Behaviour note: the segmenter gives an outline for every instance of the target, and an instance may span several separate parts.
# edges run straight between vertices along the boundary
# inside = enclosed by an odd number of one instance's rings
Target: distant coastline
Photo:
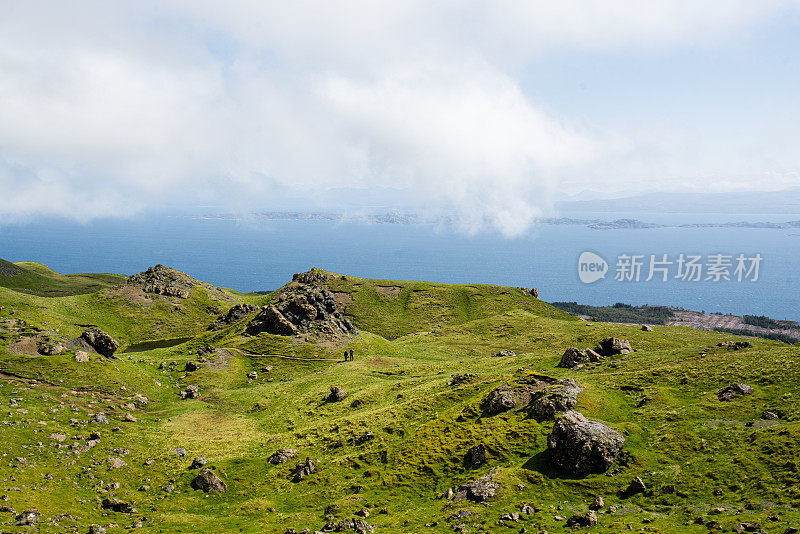
[[[448,225],[455,224],[456,220],[455,216],[430,216],[414,213],[391,212],[367,214],[362,213],[310,212],[298,211],[270,211],[250,214],[245,217],[263,220],[294,221],[362,222],[372,224],[441,224]],[[672,228],[745,228],[768,229],[800,229],[800,220],[783,222],[745,221],[708,223],[659,224],[628,218],[610,220],[562,217],[558,218],[535,218],[536,224],[585,226],[597,230],[634,229]],[[234,214],[217,214],[215,215],[189,216],[191,218],[233,220],[243,219],[245,216]]]

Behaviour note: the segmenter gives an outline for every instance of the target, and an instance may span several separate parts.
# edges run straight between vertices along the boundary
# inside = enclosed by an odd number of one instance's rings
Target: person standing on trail
[[[354,356],[354,352],[351,348],[349,351],[350,362],[351,361],[353,361]]]
[[[344,361],[348,361],[348,352],[346,349],[344,352]]]

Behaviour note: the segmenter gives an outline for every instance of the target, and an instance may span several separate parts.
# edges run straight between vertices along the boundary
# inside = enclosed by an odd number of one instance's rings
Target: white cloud
[[[104,3],[90,2],[0,2],[0,144],[0,214],[9,217],[54,213],[80,219],[132,213],[143,209],[211,202],[236,210],[275,208],[277,191],[303,191],[323,202],[328,187],[405,188],[417,196],[420,205],[457,211],[464,226],[475,230],[488,222],[508,235],[523,233],[534,216],[547,212],[556,183],[595,172],[591,165],[601,162],[610,181],[619,162],[643,149],[634,141],[586,127],[525,96],[517,78],[526,61],[558,49],[603,50],[632,48],[653,51],[676,46],[714,45],[741,35],[795,2],[741,0],[644,3],[618,0],[545,2],[500,1],[394,2],[268,2],[175,0],[171,2]]]

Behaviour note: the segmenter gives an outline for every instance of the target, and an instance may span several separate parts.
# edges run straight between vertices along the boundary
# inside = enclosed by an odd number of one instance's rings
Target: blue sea
[[[152,215],[128,220],[98,220],[85,224],[58,219],[0,226],[0,257],[10,261],[37,260],[62,273],[91,272],[137,273],[156,263],[172,266],[202,280],[241,291],[272,290],[290,280],[293,273],[316,267],[360,277],[464,283],[486,283],[538,288],[542,300],[605,305],[616,303],[666,305],[701,311],[761,315],[782,319],[800,320],[800,294],[797,271],[800,266],[800,229],[708,228],[667,228],[596,230],[580,225],[539,225],[522,237],[508,239],[490,230],[467,236],[452,228],[425,224],[376,224],[348,222],[202,218],[183,216]],[[675,278],[677,266],[672,264],[666,283],[658,276],[646,283],[650,254],[673,261],[681,254],[732,256],[731,281],[686,281]],[[744,217],[715,214],[572,214],[568,217],[610,220],[627,217],[655,223],[670,224],[739,221]],[[609,262],[607,277],[589,285],[579,281],[577,259],[583,251],[592,251]],[[640,281],[615,281],[615,268],[620,254],[644,256]],[[735,257],[741,254],[748,258],[761,254],[758,281],[734,279]],[[800,219],[800,215],[747,215],[747,220],[777,222]]]

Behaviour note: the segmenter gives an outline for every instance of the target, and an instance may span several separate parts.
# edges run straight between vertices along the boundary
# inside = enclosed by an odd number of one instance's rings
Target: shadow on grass
[[[538,453],[527,460],[522,466],[525,469],[535,471],[540,473],[546,477],[553,479],[568,480],[583,480],[588,475],[577,475],[566,473],[555,468],[550,463],[550,452],[546,450]]]

